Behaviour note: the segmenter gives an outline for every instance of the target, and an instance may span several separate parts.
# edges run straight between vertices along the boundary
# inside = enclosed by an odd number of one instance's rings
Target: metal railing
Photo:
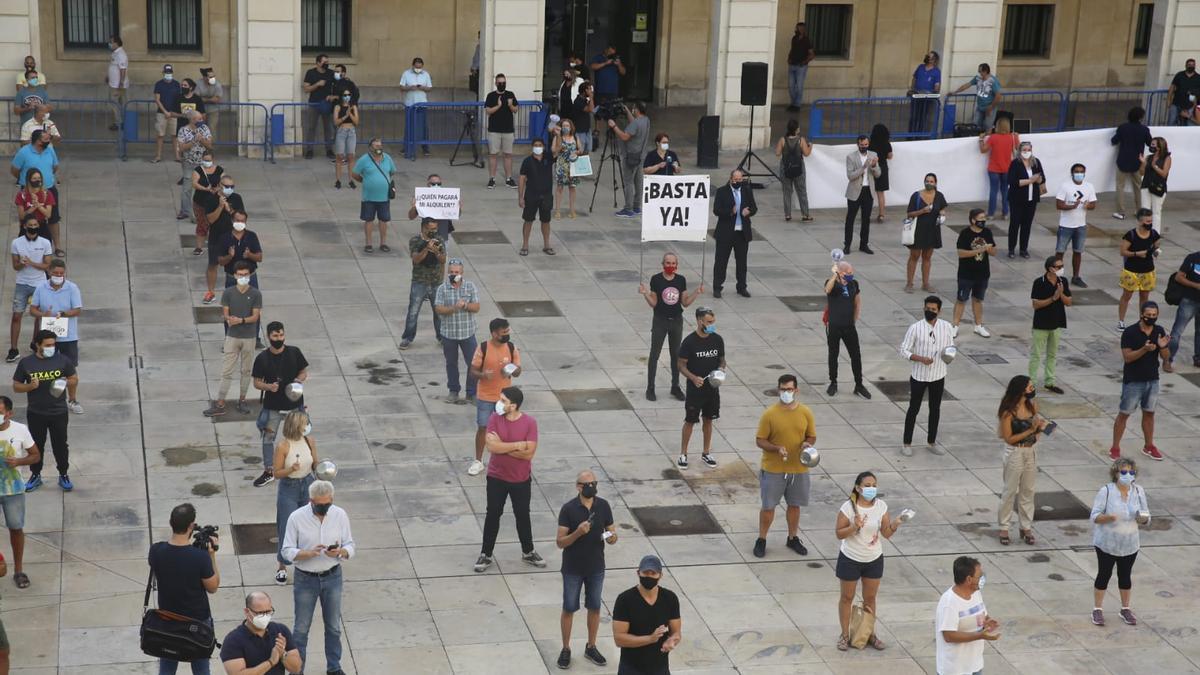
[[[417,146],[454,145],[461,141],[473,140],[485,144],[487,140],[486,125],[487,121],[482,102],[421,102],[408,107],[406,113],[405,157],[415,161]],[[515,144],[529,144],[534,137],[544,137],[547,118],[544,102],[539,101],[518,101],[518,110],[515,116]],[[470,130],[470,139],[463,137]]]
[[[113,127],[117,124],[119,109],[115,103],[105,99],[56,99],[50,101],[50,120],[61,135],[61,140],[55,143],[60,145],[81,144],[111,144],[119,149],[121,141],[119,132]],[[32,117],[33,113],[22,114],[15,111],[16,99],[12,97],[0,98],[4,111],[0,119],[0,142],[14,144],[12,149],[15,153],[16,145],[21,143],[21,130],[25,120]]]
[[[321,118],[322,104],[318,103],[289,102],[273,104],[269,110],[270,128],[270,140],[273,162],[275,148],[291,146],[302,147],[307,151],[326,144]],[[356,139],[357,145],[365,145],[372,137],[378,137],[387,145],[400,145],[404,143],[407,125],[407,113],[405,103],[398,101],[386,101],[374,102],[360,101],[358,105],[360,121],[357,130]],[[311,125],[311,138],[305,138],[306,123]],[[328,138],[331,145],[336,135],[336,127]]]
[[[1143,108],[1146,112],[1145,123],[1152,126],[1168,124],[1168,111],[1167,90],[1103,89],[1080,89],[1070,91],[1067,98],[1066,127],[1072,129],[1087,129],[1115,127],[1127,121],[1128,111],[1135,106]]]
[[[906,97],[872,97],[857,98],[819,99],[812,104],[810,111],[809,136],[814,139],[854,139],[861,134],[867,134],[875,124],[881,123],[888,127],[892,139],[931,139],[937,137],[940,102],[937,98],[917,99]]]
[[[1066,110],[1065,99],[1062,92],[1051,90],[1017,91],[1002,90],[998,109],[1012,112],[1015,119],[1031,119],[1031,132],[1053,132],[1066,130]],[[953,130],[954,124],[973,123],[976,95],[967,93],[947,95],[945,104],[942,127],[943,135],[949,135],[947,129]]]
[[[263,159],[269,159],[271,154],[267,109],[263,104],[230,102],[206,105],[206,122],[213,134],[213,145],[219,148],[246,148],[248,157],[260,151]],[[128,158],[129,144],[145,144],[154,143],[157,137],[156,120],[158,108],[153,100],[130,100],[125,103],[122,113],[123,125],[119,153],[123,159]],[[187,124],[182,118],[167,119],[163,145],[169,145],[177,135],[178,124]]]

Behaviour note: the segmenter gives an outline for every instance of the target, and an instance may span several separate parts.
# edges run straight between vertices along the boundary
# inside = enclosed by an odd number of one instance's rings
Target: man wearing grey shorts
[[[816,439],[814,418],[811,410],[796,400],[798,381],[794,374],[784,374],[778,380],[779,402],[768,408],[761,417],[756,434],[756,445],[763,450],[760,475],[761,508],[759,522],[759,535],[753,550],[755,557],[765,557],[767,533],[775,517],[775,511],[781,499],[786,500],[787,537],[786,546],[800,555],[807,555],[807,550],[798,537],[800,507],[808,505],[810,490],[810,478],[807,467],[801,463],[801,452],[815,443]]]

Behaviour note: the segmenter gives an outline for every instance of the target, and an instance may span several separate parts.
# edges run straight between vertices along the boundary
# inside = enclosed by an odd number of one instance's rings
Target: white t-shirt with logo
[[[39,264],[43,263],[46,256],[53,256],[53,246],[50,241],[40,236],[31,241],[26,236],[22,235],[17,237],[12,241],[10,250],[11,254],[19,257],[25,257]],[[14,283],[36,287],[46,280],[46,275],[45,271],[27,265],[16,272]]]
[[[848,518],[851,523],[856,523],[856,516],[866,516],[866,521],[861,530],[842,540],[840,544],[840,552],[853,561],[864,563],[873,562],[883,554],[880,530],[883,516],[887,511],[887,504],[881,499],[876,498],[870,508],[863,508],[861,504],[857,505],[857,515],[850,499],[843,503],[839,511]]]
[[[979,632],[983,631],[986,614],[986,609],[980,592],[976,590],[969,599],[963,599],[951,587],[942,594],[937,606],[935,617],[936,670],[939,675],[968,675],[982,670],[984,666],[983,656],[985,644],[984,639],[963,643],[949,643],[944,640],[943,631]]]
[[[1086,226],[1086,204],[1098,201],[1096,191],[1091,183],[1085,180],[1082,184],[1077,184],[1069,178],[1060,187],[1056,195],[1056,200],[1060,200],[1069,205],[1082,201],[1083,205],[1076,209],[1058,211],[1060,220],[1058,227],[1072,229]]]
[[[10,420],[9,424],[7,429],[0,429],[0,459],[13,458],[24,458],[28,456],[28,449],[35,445],[27,425]],[[0,461],[0,496],[10,496],[25,493],[25,482],[18,467],[10,467]]]

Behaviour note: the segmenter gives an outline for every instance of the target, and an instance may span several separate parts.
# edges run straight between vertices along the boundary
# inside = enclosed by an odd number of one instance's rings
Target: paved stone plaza
[[[906,251],[898,244],[905,190],[892,191],[887,223],[873,225],[875,255],[851,254],[865,296],[860,331],[871,402],[850,396],[849,364],[843,365],[842,394],[827,398],[821,290],[832,248],[842,243],[842,211],[816,211],[816,223],[783,222],[778,186],[761,192],[750,259],[752,298],[702,296],[727,344],[730,376],[713,445],[719,468],[675,469],[683,409],[668,395],[665,349],[655,404],[644,399],[650,311],[637,293],[640,260],[638,223],[613,219],[611,192],[601,187],[595,216],[554,222],[556,257],[542,255],[536,231],[530,256],[518,257],[520,222],[513,190],[485,191],[483,170],[447,166],[444,155],[414,163],[402,160],[390,254],[363,254],[358,192],[332,189],[333,167],[325,160],[220,161],[235,178],[267,256],[260,272],[267,321],[280,320],[311,363],[306,392],[320,454],[339,463],[335,501],[348,510],[360,552],[345,565],[344,665],[348,674],[541,673],[557,670],[561,584],[554,538],[558,508],[573,494],[576,471],[592,469],[614,510],[621,541],[609,549],[600,648],[610,661],[605,670],[583,661],[584,615],[576,617],[573,672],[616,672],[609,614],[615,595],[636,583],[633,566],[644,553],[659,553],[667,567],[663,584],[681,594],[684,640],[672,656],[673,673],[933,673],[933,611],[957,554],[978,555],[986,567],[988,611],[1002,622],[1002,639],[987,646],[987,673],[1180,673],[1200,670],[1195,607],[1200,598],[1200,372],[1191,366],[1191,328],[1174,375],[1164,375],[1156,430],[1166,461],[1140,463],[1154,517],[1134,571],[1135,628],[1119,623],[1114,583],[1106,628],[1089,623],[1094,557],[1086,515],[1036,523],[1037,546],[1000,546],[994,533],[1003,452],[994,417],[1004,383],[1025,369],[1030,322],[1029,287],[1053,247],[1054,204],[1040,208],[1029,260],[996,258],[986,308],[991,340],[973,335],[967,317],[947,382],[940,437],[948,455],[935,458],[918,441],[915,458],[899,456],[909,366],[895,351],[907,326],[920,315],[922,295],[902,292]],[[201,305],[204,262],[190,254],[192,225],[173,219],[178,165],[79,158],[69,147],[63,154],[68,275],[84,292],[79,398],[87,413],[70,417],[74,493],[64,494],[51,482],[28,498],[27,590],[0,583],[15,672],[108,675],[157,672],[137,644],[148,544],[166,537],[168,511],[183,500],[196,504],[200,523],[221,526],[221,589],[212,600],[220,636],[237,624],[248,589],[271,592],[279,621],[292,625],[292,589],[274,586],[273,533],[276,486],[254,489],[261,449],[252,418],[231,412],[215,423],[200,414],[218,386],[222,330],[215,309]],[[534,464],[533,526],[545,571],[521,564],[511,515],[505,515],[493,570],[474,575],[484,511],[484,476],[466,476],[474,430],[473,407],[447,405],[443,357],[426,308],[413,348],[398,352],[411,274],[405,245],[417,226],[402,218],[412,186],[434,170],[465,191],[466,211],[451,249],[483,292],[481,322],[506,314],[524,358],[525,411],[538,419],[542,436]],[[1038,494],[1058,492],[1059,511],[1075,497],[1087,508],[1107,473],[1107,451],[1120,389],[1120,351],[1116,323],[1118,238],[1134,221],[1113,221],[1111,193],[1094,210],[1083,275],[1094,290],[1076,295],[1058,364],[1063,397],[1040,391],[1038,399],[1060,430],[1040,444]],[[857,471],[873,469],[891,509],[914,508],[918,515],[888,543],[877,628],[888,649],[838,652],[835,514]],[[751,556],[758,516],[756,424],[783,372],[801,375],[800,400],[814,409],[822,458],[801,523],[806,559],[784,548],[783,518],[777,519],[763,560]],[[1200,243],[1196,194],[1171,194],[1165,203],[1166,236],[1160,265],[1173,268]],[[718,526],[711,534],[647,537],[634,509],[653,506],[706,507]],[[952,233],[934,261],[934,282],[951,311],[955,268]],[[311,633],[307,674],[325,672],[319,615]],[[681,273],[698,283],[701,248],[680,245]],[[645,246],[645,277],[657,271],[662,246]],[[1138,456],[1140,430],[1134,421],[1126,434],[1125,453]],[[231,526],[266,523],[268,527],[235,542]],[[965,224],[967,205],[954,205],[948,224]],[[11,295],[14,271],[5,269],[4,298]],[[593,183],[584,183],[579,198],[585,212]]]

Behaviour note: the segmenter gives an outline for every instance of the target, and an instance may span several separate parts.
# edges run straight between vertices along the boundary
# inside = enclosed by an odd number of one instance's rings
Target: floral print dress
[[[555,162],[555,173],[556,185],[562,187],[574,187],[578,186],[580,182],[579,178],[570,175],[570,165],[575,161],[578,150],[578,143],[575,139],[569,140],[561,140],[561,150],[557,156]]]

